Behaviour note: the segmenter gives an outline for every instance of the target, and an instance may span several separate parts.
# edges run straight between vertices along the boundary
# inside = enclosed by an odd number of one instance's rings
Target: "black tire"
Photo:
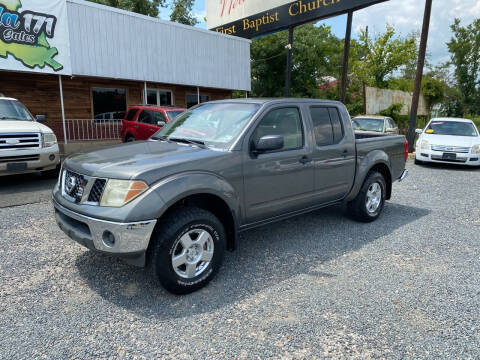
[[[157,277],[163,287],[170,292],[176,294],[187,294],[195,291],[207,285],[212,279],[218,271],[222,263],[226,246],[226,234],[222,223],[211,213],[205,210],[194,207],[184,207],[172,212],[160,221],[152,238],[153,242],[149,252],[149,267],[153,275]],[[172,257],[180,244],[182,236],[198,229],[206,231],[210,236],[213,241],[213,257],[209,263],[198,276],[190,278],[185,278],[178,275],[173,266],[172,261]]]
[[[386,198],[386,183],[384,178],[382,174],[378,172],[374,171],[368,174],[360,191],[356,198],[348,204],[348,208],[349,212],[354,219],[361,222],[366,222],[366,223],[374,221],[379,217],[384,207]],[[371,188],[374,183],[376,183],[380,186],[381,190],[380,202],[376,210],[372,212],[367,209],[367,204],[368,198],[367,194]]]
[[[125,139],[125,142],[134,142],[136,140],[134,136],[132,135],[127,135]]]
[[[60,165],[56,165],[58,166],[56,168],[51,170],[43,171],[40,172],[41,176],[42,177],[47,179],[54,178],[58,177],[60,169]]]
[[[414,164],[417,165],[422,165],[425,163],[423,161],[417,160],[415,157]]]

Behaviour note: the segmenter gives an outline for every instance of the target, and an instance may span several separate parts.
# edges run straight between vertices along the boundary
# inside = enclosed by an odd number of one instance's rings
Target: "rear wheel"
[[[386,183],[383,175],[378,172],[370,172],[365,181],[359,193],[355,199],[348,204],[349,211],[353,218],[362,222],[371,222],[377,219],[380,215],[384,207],[386,196]]]
[[[134,142],[136,140],[134,136],[132,135],[127,135],[125,141],[126,142]]]
[[[163,287],[174,294],[186,294],[197,290],[208,284],[220,268],[223,258],[226,245],[226,234],[222,224],[211,212],[195,207],[184,207],[173,212],[161,221],[152,239],[153,243],[150,254],[150,266],[154,274],[159,280]]]

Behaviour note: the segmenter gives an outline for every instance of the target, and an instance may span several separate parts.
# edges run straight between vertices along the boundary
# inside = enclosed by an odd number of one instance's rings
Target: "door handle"
[[[158,130],[154,129],[150,129],[151,132],[156,132]]]
[[[347,149],[345,149],[344,151],[343,149],[342,155],[344,158],[347,157],[348,153],[349,153]]]
[[[304,156],[298,161],[301,163],[304,165],[305,165],[313,161],[312,158],[309,157],[305,155],[306,156]]]
[[[136,125],[132,126],[136,129],[138,128],[138,125]]]

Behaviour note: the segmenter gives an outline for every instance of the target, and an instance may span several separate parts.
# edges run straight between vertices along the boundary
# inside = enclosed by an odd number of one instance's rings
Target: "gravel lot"
[[[117,260],[90,252],[69,240],[56,226],[51,205],[41,197],[39,203],[0,209],[0,359],[63,358],[87,359],[94,358],[314,358],[480,358],[480,170],[450,167],[420,167],[409,164],[410,176],[404,183],[395,185],[393,197],[380,220],[372,224],[358,224],[344,217],[340,206],[328,209],[243,234],[236,251],[227,254],[222,271],[208,287],[194,294],[181,297],[170,295],[156,285],[143,270],[130,267]]]

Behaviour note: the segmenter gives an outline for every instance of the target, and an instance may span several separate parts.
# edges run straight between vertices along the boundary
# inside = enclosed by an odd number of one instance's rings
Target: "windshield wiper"
[[[170,140],[176,142],[186,143],[199,146],[200,147],[206,149],[207,147],[203,141],[190,139],[186,138],[167,138]]]
[[[152,136],[151,138],[152,140],[156,140],[170,142],[170,139],[166,136]]]
[[[4,117],[0,117],[0,120],[18,120],[25,121],[23,120],[27,121],[27,119],[20,118],[16,117],[2,116]]]

